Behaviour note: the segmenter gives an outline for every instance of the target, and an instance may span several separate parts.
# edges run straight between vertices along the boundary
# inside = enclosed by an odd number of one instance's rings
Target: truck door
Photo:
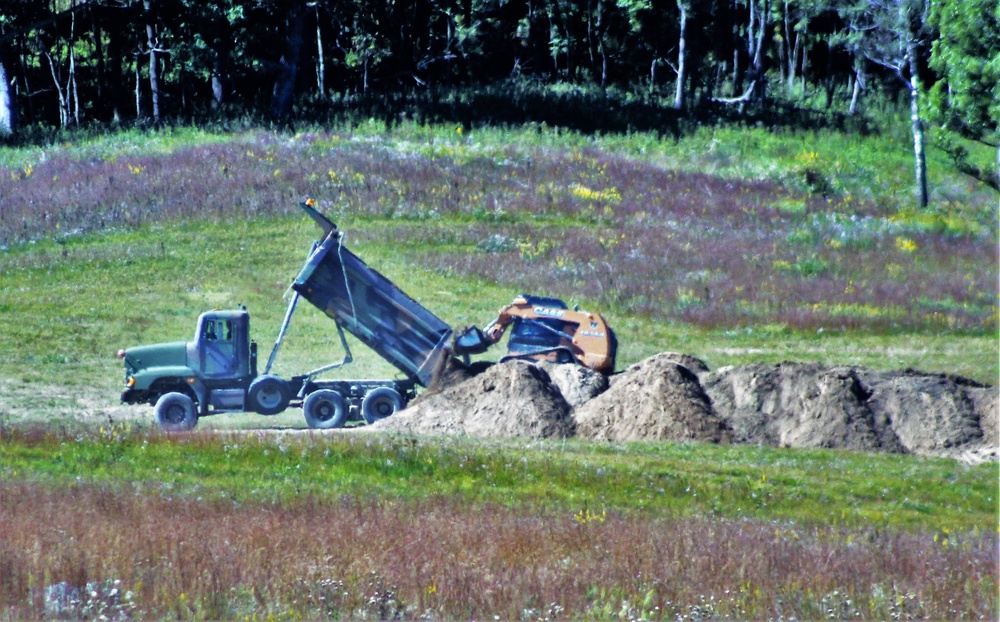
[[[218,377],[235,375],[238,371],[237,350],[235,342],[236,332],[233,320],[228,318],[212,317],[203,320],[201,333],[199,339],[201,348],[202,372],[206,377]]]

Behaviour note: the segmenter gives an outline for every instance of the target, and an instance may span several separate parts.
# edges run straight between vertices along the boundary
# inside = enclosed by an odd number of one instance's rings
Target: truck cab
[[[217,310],[204,313],[199,317],[196,333],[188,354],[189,359],[207,382],[245,378],[251,376],[249,325],[249,314],[244,310],[228,311]]]
[[[125,362],[125,388],[120,400],[127,404],[148,403],[157,407],[157,418],[165,428],[192,428],[198,417],[221,412],[243,411],[248,405],[249,390],[257,378],[257,347],[250,337],[250,316],[245,308],[231,310],[213,310],[201,314],[198,319],[193,340],[189,342],[172,342],[135,347],[119,351],[118,356]],[[265,391],[265,400],[272,409],[280,404],[282,411],[287,404],[287,395],[274,396]]]

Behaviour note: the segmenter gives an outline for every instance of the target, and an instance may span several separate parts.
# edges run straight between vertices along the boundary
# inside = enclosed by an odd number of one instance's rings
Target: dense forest
[[[0,0],[0,135],[10,140],[30,128],[66,128],[95,123],[163,124],[169,122],[251,117],[294,122],[339,106],[368,101],[396,102],[397,111],[409,101],[439,102],[458,91],[493,94],[458,115],[462,122],[549,120],[543,113],[553,100],[524,98],[520,109],[510,105],[515,93],[595,93],[612,107],[630,105],[631,122],[653,126],[707,114],[750,118],[766,110],[811,110],[856,119],[870,102],[910,110],[919,182],[925,128],[929,125],[996,147],[1000,107],[1000,4],[995,0],[41,0]],[[555,120],[592,130],[605,128],[584,112],[559,110]],[[616,115],[590,112],[612,124]]]

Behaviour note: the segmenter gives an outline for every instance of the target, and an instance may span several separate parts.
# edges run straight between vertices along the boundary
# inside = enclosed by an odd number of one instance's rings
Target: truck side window
[[[207,320],[203,332],[203,339],[210,341],[231,341],[232,337],[232,322],[228,320]]]

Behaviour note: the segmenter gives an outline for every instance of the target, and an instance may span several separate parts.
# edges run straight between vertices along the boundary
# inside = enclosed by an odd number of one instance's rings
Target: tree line
[[[0,0],[0,136],[12,136],[25,126],[65,128],[93,122],[149,123],[237,114],[288,118],[302,100],[321,102],[333,96],[432,92],[436,89],[479,87],[525,81],[535,84],[582,85],[621,90],[655,100],[683,114],[711,103],[740,111],[769,101],[818,96],[826,106],[849,115],[858,113],[872,93],[910,106],[918,178],[921,174],[923,129],[929,119],[967,138],[997,144],[1000,103],[1000,3],[991,0]]]

